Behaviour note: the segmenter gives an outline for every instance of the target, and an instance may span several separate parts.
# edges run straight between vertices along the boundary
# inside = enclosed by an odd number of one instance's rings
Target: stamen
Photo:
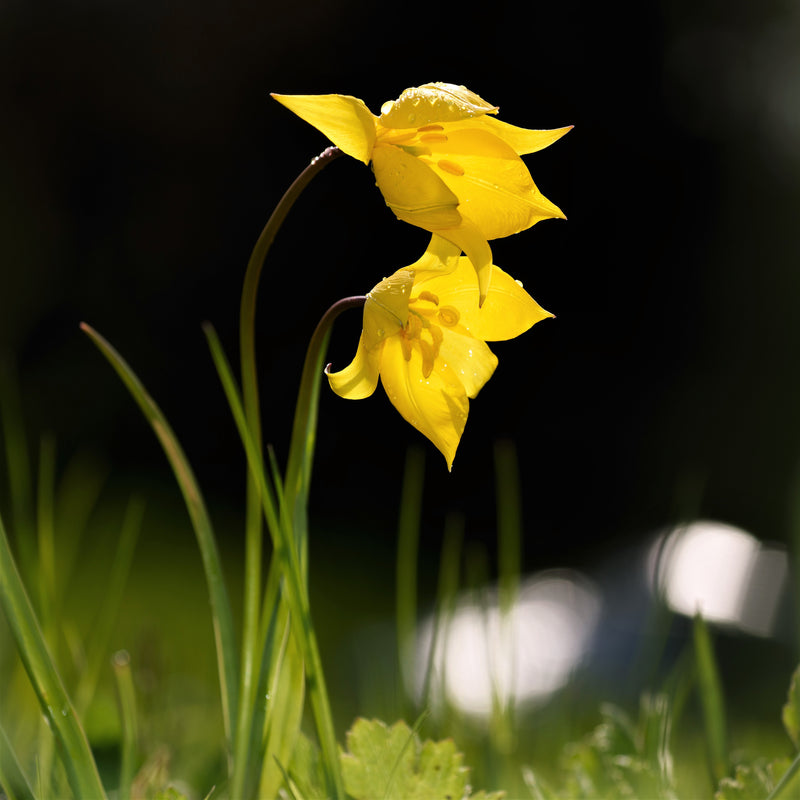
[[[383,129],[387,132],[379,136],[380,142],[386,144],[400,144],[411,140],[416,137],[416,132],[414,131],[390,129]]]
[[[433,346],[426,341],[421,339],[419,343],[422,357],[422,371],[424,378],[428,378],[432,374],[436,354]]]
[[[415,312],[411,309],[409,309],[409,314],[408,321],[406,325],[405,335],[409,340],[412,339],[418,338],[423,328],[425,321]]]
[[[437,317],[442,324],[447,327],[452,327],[459,323],[460,315],[457,309],[451,306],[444,306],[438,309]]]
[[[420,294],[417,300],[426,300],[438,306],[439,300],[438,296],[431,292],[427,290],[423,290]]]
[[[425,133],[420,136],[420,141],[425,142],[435,142],[440,143],[447,142],[448,138],[446,134],[440,133]]]
[[[427,156],[433,155],[430,148],[423,145],[409,145],[397,144],[398,147],[409,154],[416,157]]]
[[[437,161],[437,165],[444,171],[456,176],[460,176],[464,175],[465,171],[463,167],[455,162],[445,159]]]
[[[444,130],[443,126],[438,124],[427,124],[429,125],[422,126],[417,129],[418,132],[421,133],[429,131],[440,131]]]
[[[412,340],[404,335],[402,335],[400,339],[401,347],[404,359],[408,362],[410,362],[413,348]]]

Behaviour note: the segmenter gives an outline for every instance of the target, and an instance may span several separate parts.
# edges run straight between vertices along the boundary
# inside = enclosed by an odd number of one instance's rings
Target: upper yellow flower
[[[350,399],[362,399],[374,393],[379,377],[390,400],[404,418],[432,441],[445,457],[450,470],[467,419],[469,404],[493,373],[498,361],[485,342],[512,339],[551,314],[540,307],[519,283],[495,265],[491,285],[483,305],[479,307],[479,293],[469,261],[459,255],[459,247],[434,235],[422,259],[384,279],[367,295],[363,317],[363,327],[356,355],[350,365],[335,374],[326,369],[331,387],[338,395]]]
[[[493,117],[499,110],[465,88],[445,83],[433,83],[405,90],[397,100],[384,103],[380,116],[373,115],[362,100],[348,95],[271,95],[321,132],[345,153],[373,166],[377,184],[387,204],[398,218],[436,234],[457,245],[468,256],[478,275],[481,302],[489,288],[492,258],[488,241],[523,231],[544,218],[565,217],[561,210],[540,193],[520,156],[543,149],[571,130],[571,126],[552,130],[531,130],[512,126]]]

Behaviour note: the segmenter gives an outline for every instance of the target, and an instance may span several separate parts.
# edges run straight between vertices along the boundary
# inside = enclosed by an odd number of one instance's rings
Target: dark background
[[[312,510],[316,535],[348,558],[379,541],[392,548],[406,447],[419,442],[426,450],[425,542],[436,549],[448,510],[466,513],[468,537],[494,546],[493,442],[508,437],[517,445],[523,484],[526,567],[584,566],[687,512],[732,522],[767,540],[789,537],[798,448],[798,230],[800,159],[800,15],[797,4],[782,2],[519,3],[392,5],[321,1],[302,4],[199,3],[4,3],[0,9],[0,347],[15,361],[32,443],[41,431],[54,431],[64,460],[79,447],[98,451],[120,485],[173,487],[166,463],[134,404],[78,325],[84,319],[110,340],[136,370],[180,436],[213,508],[240,510],[245,463],[199,326],[213,322],[232,360],[237,360],[238,301],[248,255],[270,211],[298,172],[327,144],[320,134],[269,98],[269,93],[347,93],[362,98],[373,111],[408,87],[438,80],[464,84],[501,109],[501,119],[525,127],[576,126],[568,136],[527,160],[539,188],[568,215],[492,245],[496,260],[558,317],[495,349],[501,366],[475,402],[451,475],[440,455],[393,410],[381,390],[366,402],[344,402],[323,388]],[[258,338],[266,433],[283,463],[305,345],[323,311],[339,297],[366,292],[383,276],[417,259],[428,236],[393,219],[363,164],[341,157],[319,175],[294,208],[269,257],[261,285]],[[341,368],[354,354],[361,318],[353,311],[334,331],[329,358]],[[232,545],[242,536],[236,523],[223,533]]]

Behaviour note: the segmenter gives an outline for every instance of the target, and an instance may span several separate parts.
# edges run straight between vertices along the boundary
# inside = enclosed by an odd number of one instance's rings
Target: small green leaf
[[[290,770],[290,779],[296,795],[307,798],[316,798],[325,797],[325,775],[318,747],[307,738],[301,730],[295,743]]]
[[[356,800],[462,800],[471,796],[467,780],[469,771],[463,764],[463,754],[458,752],[452,740],[420,742],[419,738],[405,722],[399,721],[390,727],[378,720],[358,719],[347,735],[348,752],[341,754],[342,767],[346,791]],[[481,793],[472,797],[476,800],[499,800],[500,794],[488,795]]]
[[[783,724],[788,734],[796,748],[800,748],[800,665],[793,674],[790,685],[786,704],[783,706],[782,715]]]

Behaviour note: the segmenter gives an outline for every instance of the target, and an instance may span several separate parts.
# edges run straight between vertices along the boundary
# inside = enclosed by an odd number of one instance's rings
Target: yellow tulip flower
[[[541,308],[516,280],[494,265],[491,286],[482,307],[479,303],[479,293],[469,259],[459,256],[459,247],[435,235],[422,259],[384,279],[366,296],[362,330],[356,355],[350,365],[335,373],[326,368],[330,386],[341,398],[362,399],[373,394],[379,378],[392,404],[408,422],[429,438],[444,456],[450,470],[468,415],[469,403],[493,374],[498,361],[485,342],[513,339],[539,321],[553,315]]]
[[[471,261],[478,275],[480,303],[486,295],[490,281],[492,256],[488,241],[523,231],[544,218],[564,218],[562,211],[539,192],[521,156],[545,148],[569,131],[572,126],[549,130],[531,130],[512,126],[493,117],[499,110],[462,86],[443,83],[433,83],[405,90],[398,99],[383,104],[380,116],[373,115],[362,100],[348,95],[271,95],[328,137],[343,152],[369,165],[371,161],[377,184],[388,206],[399,219],[437,234],[458,246]]]

